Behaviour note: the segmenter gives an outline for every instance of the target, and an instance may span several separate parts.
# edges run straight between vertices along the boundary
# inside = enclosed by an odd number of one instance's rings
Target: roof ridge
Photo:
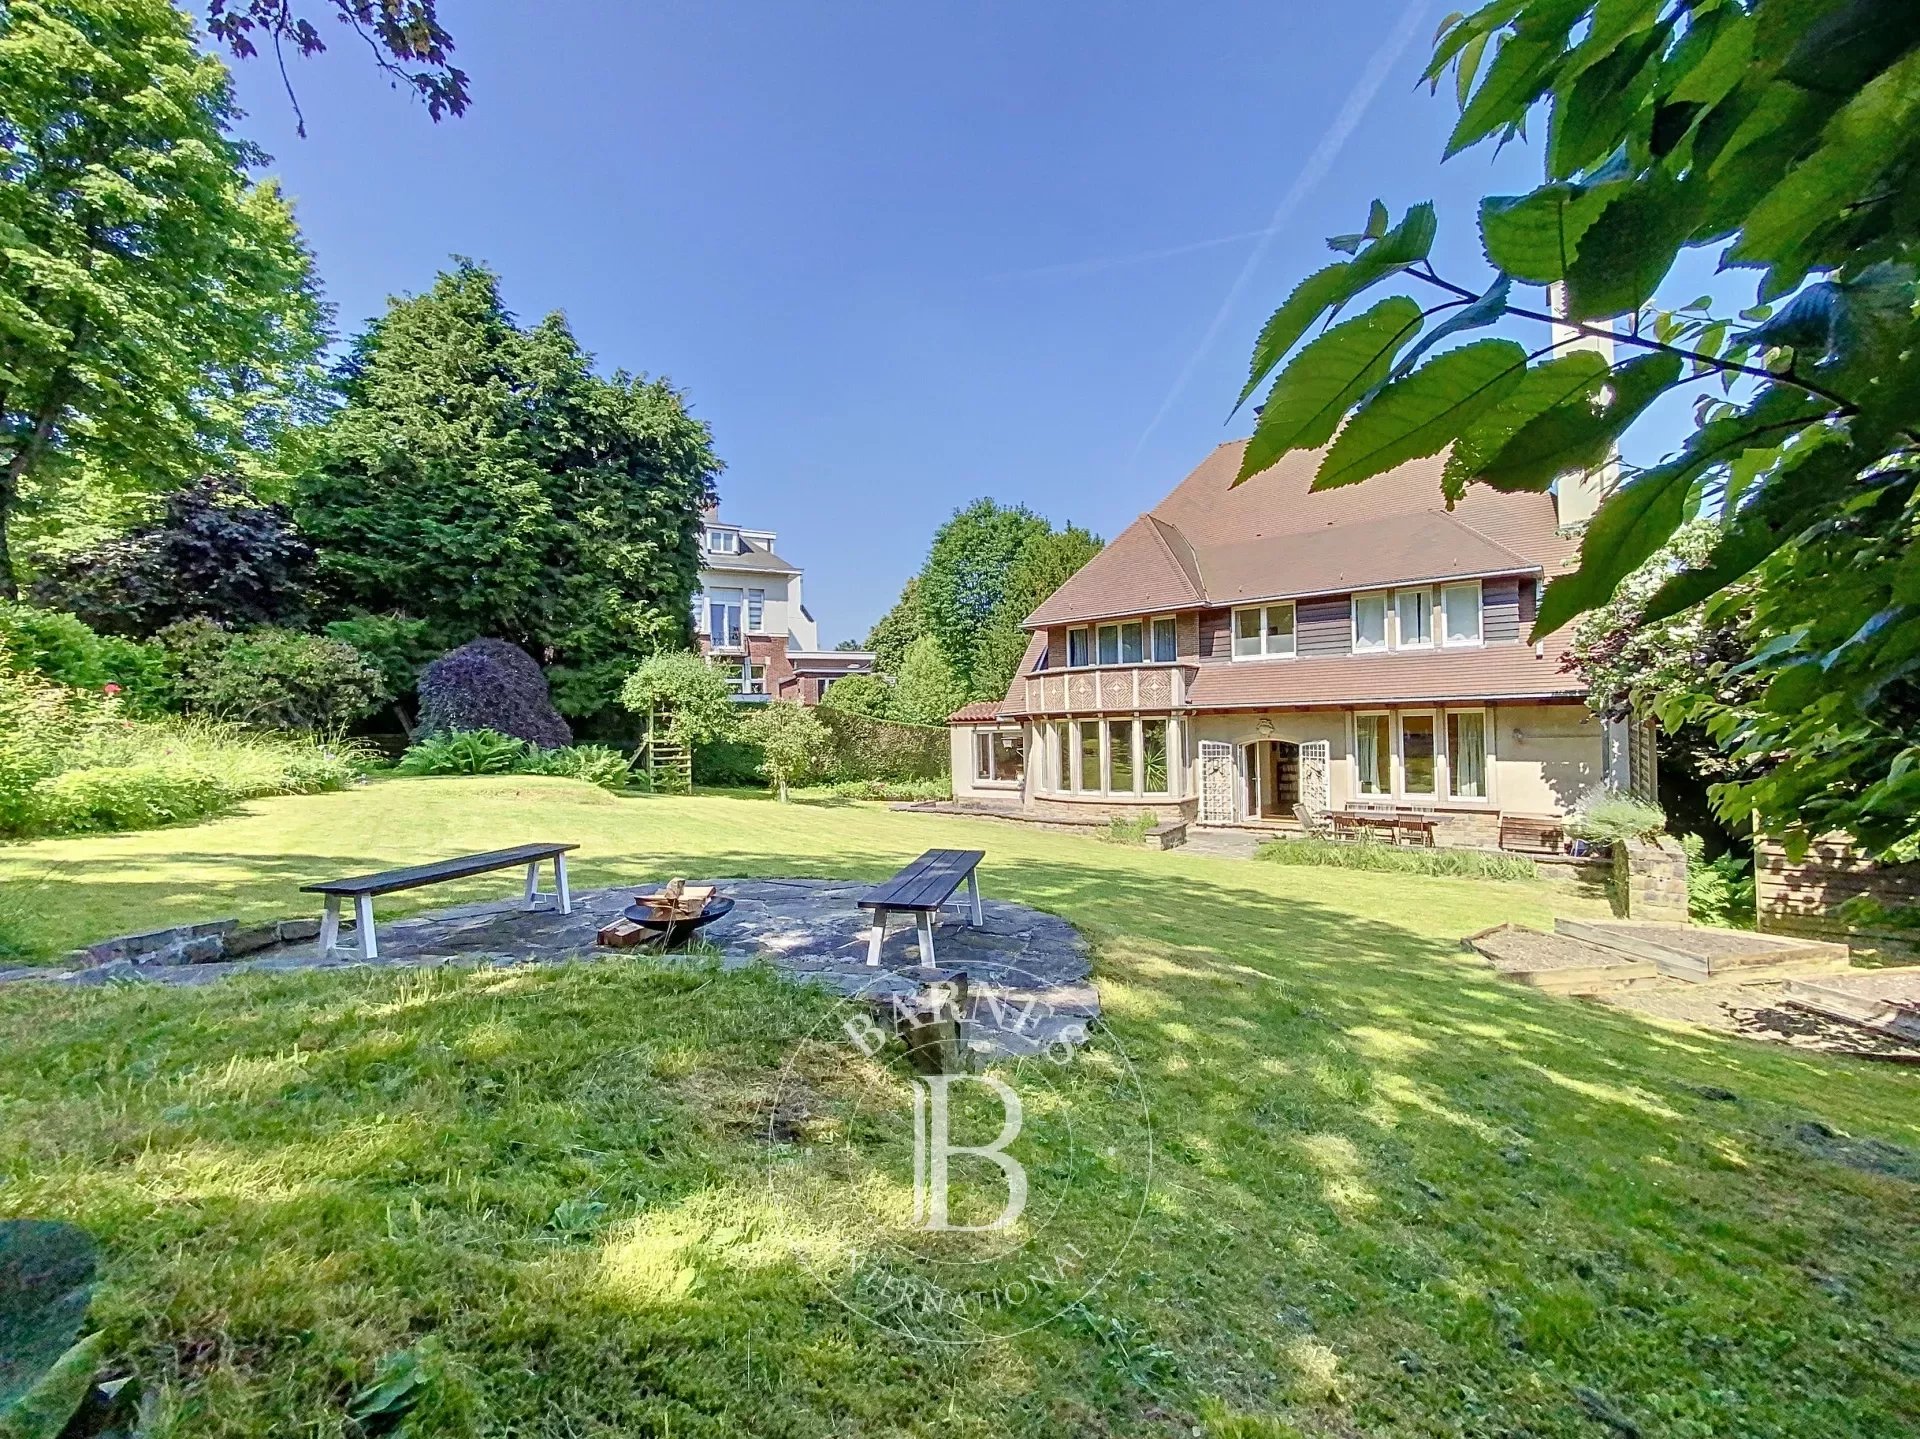
[[[1196,554],[1190,542],[1178,526],[1162,519],[1150,510],[1142,512],[1141,518],[1148,522],[1148,527],[1191,588],[1195,602],[1204,603],[1208,597]],[[1179,540],[1181,549],[1177,551],[1171,539]]]
[[[1489,535],[1482,529],[1461,518],[1452,509],[1434,509],[1430,506],[1428,512],[1443,518],[1510,557],[1523,567],[1533,569],[1545,568],[1539,561],[1529,560],[1507,545]]]

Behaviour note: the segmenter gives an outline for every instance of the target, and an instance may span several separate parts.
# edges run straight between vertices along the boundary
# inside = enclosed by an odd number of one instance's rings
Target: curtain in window
[[[1355,650],[1377,650],[1386,648],[1386,596],[1382,594],[1354,595],[1352,602],[1354,637],[1353,646]]]
[[[1356,718],[1356,758],[1359,793],[1371,795],[1385,794],[1388,790],[1390,763],[1386,715],[1363,715]]]
[[[1177,636],[1176,621],[1170,617],[1152,621],[1152,659],[1158,663],[1171,663],[1177,658]]]
[[[1450,793],[1459,798],[1486,798],[1486,772],[1485,715],[1478,712],[1449,714],[1447,722],[1450,769]]]

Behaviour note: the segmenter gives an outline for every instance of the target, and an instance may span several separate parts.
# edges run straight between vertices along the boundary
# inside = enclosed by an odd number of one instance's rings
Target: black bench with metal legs
[[[325,905],[318,942],[319,957],[326,960],[338,946],[342,900],[351,896],[354,902],[357,951],[363,960],[379,958],[372,909],[372,897],[525,865],[524,909],[531,911],[547,896],[538,888],[540,864],[552,861],[556,907],[561,914],[572,913],[565,854],[579,846],[571,843],[533,843],[502,850],[468,855],[416,866],[301,886],[303,892],[324,894]]]
[[[969,925],[977,927],[984,923],[976,870],[985,852],[972,850],[931,850],[924,853],[887,882],[866,892],[857,902],[860,907],[874,912],[866,962],[870,967],[879,965],[888,921],[894,913],[911,913],[916,917],[921,964],[934,966],[933,919],[964,880],[969,890]]]

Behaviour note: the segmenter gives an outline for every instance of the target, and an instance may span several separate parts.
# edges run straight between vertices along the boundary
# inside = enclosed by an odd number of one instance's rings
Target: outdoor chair
[[[1312,838],[1333,838],[1337,836],[1337,824],[1324,814],[1314,811],[1304,804],[1294,804],[1293,811],[1295,818],[1304,834]]]

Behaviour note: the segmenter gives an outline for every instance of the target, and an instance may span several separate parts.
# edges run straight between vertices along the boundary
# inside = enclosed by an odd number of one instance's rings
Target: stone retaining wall
[[[1686,856],[1678,840],[1662,835],[1650,840],[1629,840],[1613,844],[1613,899],[1617,911],[1631,920],[1688,923],[1688,870]]]

